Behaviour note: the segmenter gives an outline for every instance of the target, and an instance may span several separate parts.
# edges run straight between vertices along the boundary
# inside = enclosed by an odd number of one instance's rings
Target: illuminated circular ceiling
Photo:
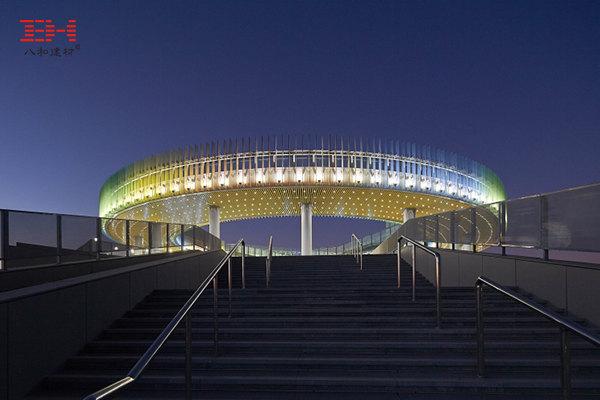
[[[250,139],[219,142],[170,151],[152,156],[121,169],[106,181],[100,193],[100,217],[204,225],[208,224],[208,206],[220,206],[220,221],[232,221],[240,219],[300,215],[300,204],[311,203],[314,215],[362,218],[386,221],[403,222],[405,208],[415,208],[417,217],[506,199],[504,185],[491,170],[471,160],[444,151],[397,142],[366,142],[347,139],[328,141],[323,137],[307,145],[296,138],[294,146],[288,135],[286,147],[284,137],[262,139],[255,138],[253,147]]]

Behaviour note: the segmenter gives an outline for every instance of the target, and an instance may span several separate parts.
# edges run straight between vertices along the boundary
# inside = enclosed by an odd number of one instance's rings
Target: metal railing
[[[268,245],[264,246],[258,245],[246,244],[246,257],[267,257],[268,255],[269,249]],[[277,247],[273,246],[272,251],[273,256],[277,257],[280,256],[298,256],[302,254],[299,249],[281,247]],[[229,251],[235,244],[225,244],[225,251]],[[242,256],[241,255],[239,248],[233,256],[236,257]]]
[[[382,230],[363,236],[359,238],[363,246],[363,253],[368,253],[380,245],[384,241],[394,234],[401,225],[393,225]],[[313,249],[313,255],[334,255],[351,254],[353,249],[352,245],[352,241],[344,243],[337,246],[318,248]]]
[[[240,239],[235,246],[220,262],[179,311],[149,348],[124,378],[84,398],[84,400],[96,400],[110,397],[122,390],[132,383],[139,379],[154,358],[180,323],[185,317],[185,392],[186,400],[191,400],[191,395],[192,337],[192,319],[191,310],[212,280],[213,286],[214,308],[214,342],[215,356],[219,356],[218,331],[218,294],[217,275],[227,261],[228,267],[229,305],[228,317],[232,316],[231,256],[237,247],[241,245],[243,254],[245,245],[244,240]]]
[[[360,268],[362,271],[363,267],[363,245],[362,243],[355,234],[352,234],[351,237],[352,250],[352,254],[358,263],[360,262]]]
[[[440,269],[441,265],[440,254],[430,249],[416,241],[406,236],[402,235],[398,238],[397,253],[398,262],[397,260],[398,278],[398,287],[400,287],[400,276],[401,254],[401,242],[404,240],[412,244],[412,287],[412,299],[415,300],[416,288],[416,249],[418,248],[435,257],[436,285],[436,313],[437,327],[441,329],[442,322],[441,313],[441,271]]]
[[[477,372],[480,377],[485,377],[484,340],[483,301],[483,286],[484,284],[541,314],[548,319],[558,324],[560,328],[561,362],[561,386],[562,398],[566,400],[571,398],[570,338],[570,332],[576,333],[592,344],[600,347],[600,336],[527,298],[481,275],[475,283],[476,287],[476,298],[477,312],[476,316],[477,332]]]
[[[406,235],[422,243],[435,243],[438,247],[456,249],[472,250],[476,247],[501,246],[503,255],[509,247],[536,249],[543,250],[543,258],[548,259],[550,250],[589,252],[600,252],[600,213],[589,211],[597,209],[597,205],[600,201],[600,183],[543,194],[493,203],[410,219],[398,230],[397,235]],[[394,242],[387,246],[382,242],[381,254],[394,247]]]
[[[271,235],[270,239],[269,248],[268,254],[266,260],[266,288],[269,288],[270,276],[273,250],[273,239]]]
[[[45,213],[0,209],[0,271],[23,267],[34,267],[42,265],[51,265],[88,260],[98,260],[106,258],[126,257],[194,250],[208,251],[222,248],[222,241],[208,232],[192,224],[169,223],[122,219],[114,219],[74,215]]]

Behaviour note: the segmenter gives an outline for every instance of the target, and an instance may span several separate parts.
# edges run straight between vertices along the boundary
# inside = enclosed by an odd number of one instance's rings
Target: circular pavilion
[[[302,251],[307,255],[312,247],[311,215],[361,218],[401,223],[410,218],[453,210],[507,199],[504,186],[496,174],[483,165],[455,154],[415,144],[359,138],[303,137],[277,136],[219,141],[181,148],[147,157],[117,171],[103,185],[100,194],[100,216],[109,219],[125,219],[198,225],[209,225],[210,232],[219,237],[219,222],[254,218],[302,215]],[[117,237],[107,222],[104,227],[106,233],[113,238]]]

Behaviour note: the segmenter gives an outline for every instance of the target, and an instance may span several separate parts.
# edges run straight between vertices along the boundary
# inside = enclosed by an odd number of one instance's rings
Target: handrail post
[[[435,255],[436,271],[436,306],[437,328],[441,329],[442,325],[441,314],[441,283],[440,258],[439,254]]]
[[[59,213],[56,216],[56,250],[57,264],[61,264],[62,262],[62,217]]]
[[[360,268],[362,271],[363,267],[363,245],[361,241],[357,238],[355,234],[351,234],[351,252],[357,263],[360,263]]]
[[[442,325],[441,310],[441,270],[440,265],[441,263],[440,254],[430,249],[416,241],[404,235],[400,235],[398,242],[398,287],[400,287],[400,246],[403,239],[413,246],[412,253],[413,263],[412,261],[413,271],[413,301],[415,300],[416,290],[416,247],[435,257],[435,271],[436,275],[435,279],[436,291],[436,312],[437,328],[441,329]]]
[[[360,247],[360,257],[361,271],[363,268],[363,246],[361,242]]]
[[[416,297],[416,245],[415,247],[413,243],[412,248],[412,278],[413,282],[412,293],[412,301],[415,301]]]
[[[151,222],[147,222],[148,238],[148,253],[149,255],[152,254],[152,249],[153,233],[152,224]]]
[[[399,289],[401,284],[400,279],[400,275],[401,255],[401,238],[398,242],[397,247],[398,248],[397,253],[397,286]]]
[[[485,370],[484,347],[484,329],[483,312],[482,285],[477,283],[476,290],[476,325],[477,333],[476,331],[477,347],[477,373],[479,377],[485,377]]]
[[[245,285],[245,243],[246,242],[242,241],[242,268],[241,266],[242,274],[242,287],[244,290],[246,286]]]
[[[217,276],[213,277],[214,307],[213,317],[214,321],[214,344],[215,356],[219,356],[218,343],[218,320],[219,316],[218,307],[218,285]]]
[[[266,281],[266,287],[268,290],[269,286],[269,262],[268,257],[265,261],[265,265]]]
[[[170,224],[168,223],[166,223],[166,234],[165,238],[166,244],[165,242],[166,248],[166,253],[169,253],[170,245],[170,239],[169,235],[170,229]],[[160,240],[161,246],[162,244],[162,238],[161,236]],[[162,227],[160,230],[162,235]],[[162,251],[162,248],[161,250],[158,251]]]
[[[571,396],[571,372],[570,349],[570,331],[565,327],[561,325],[560,330],[561,358],[560,356],[561,364],[561,386],[562,396],[563,400],[570,400]]]
[[[232,286],[231,265],[231,258],[229,258],[228,261],[228,285],[229,305],[229,309],[228,318],[232,318]]]
[[[271,267],[272,255],[272,246],[273,240],[271,235],[270,239],[269,246],[267,253],[266,264],[266,286],[267,290],[269,288],[270,276]]]
[[[186,336],[185,338],[186,343],[185,357],[186,355],[185,366],[185,394],[186,400],[191,400],[191,385],[192,355],[192,322],[191,309],[186,315],[186,320],[185,324],[186,328]]]
[[[125,220],[125,245],[126,257],[130,257],[130,222],[129,220]]]
[[[7,262],[9,245],[9,210],[1,210],[0,213],[0,271],[6,271]]]
[[[184,226],[182,223],[180,226],[181,245],[181,251],[184,251],[185,243],[185,235]]]
[[[192,250],[196,251],[196,226],[192,225],[192,237],[193,245]]]
[[[476,207],[471,207],[471,235],[472,253],[476,253],[476,234],[477,230],[476,223],[477,216]]]
[[[97,219],[96,217],[96,240],[97,238],[96,245],[96,260],[100,260],[101,256],[102,244],[101,238],[102,240],[102,218],[98,217]]]

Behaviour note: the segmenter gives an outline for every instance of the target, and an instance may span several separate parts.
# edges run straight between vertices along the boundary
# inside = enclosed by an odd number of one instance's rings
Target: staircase
[[[282,257],[273,259],[270,287],[265,289],[265,258],[246,258],[246,290],[240,289],[240,259],[233,260],[233,317],[228,319],[226,270],[219,276],[220,336],[220,357],[214,357],[212,289],[207,291],[193,312],[193,381],[194,399],[475,399],[483,398],[560,399],[559,341],[558,327],[516,303],[489,290],[484,292],[486,360],[487,378],[479,378],[476,373],[475,306],[475,288],[442,288],[442,329],[436,329],[435,287],[420,275],[416,277],[416,301],[412,301],[412,271],[408,264],[402,263],[402,287],[397,289],[396,256],[365,256],[363,271],[351,256],[316,256],[312,257]],[[123,377],[193,292],[160,290],[153,293],[51,376],[27,399],[80,398]],[[181,327],[133,389],[117,398],[184,398],[184,333]],[[573,335],[571,352],[573,394],[582,399],[600,398],[600,350]]]

